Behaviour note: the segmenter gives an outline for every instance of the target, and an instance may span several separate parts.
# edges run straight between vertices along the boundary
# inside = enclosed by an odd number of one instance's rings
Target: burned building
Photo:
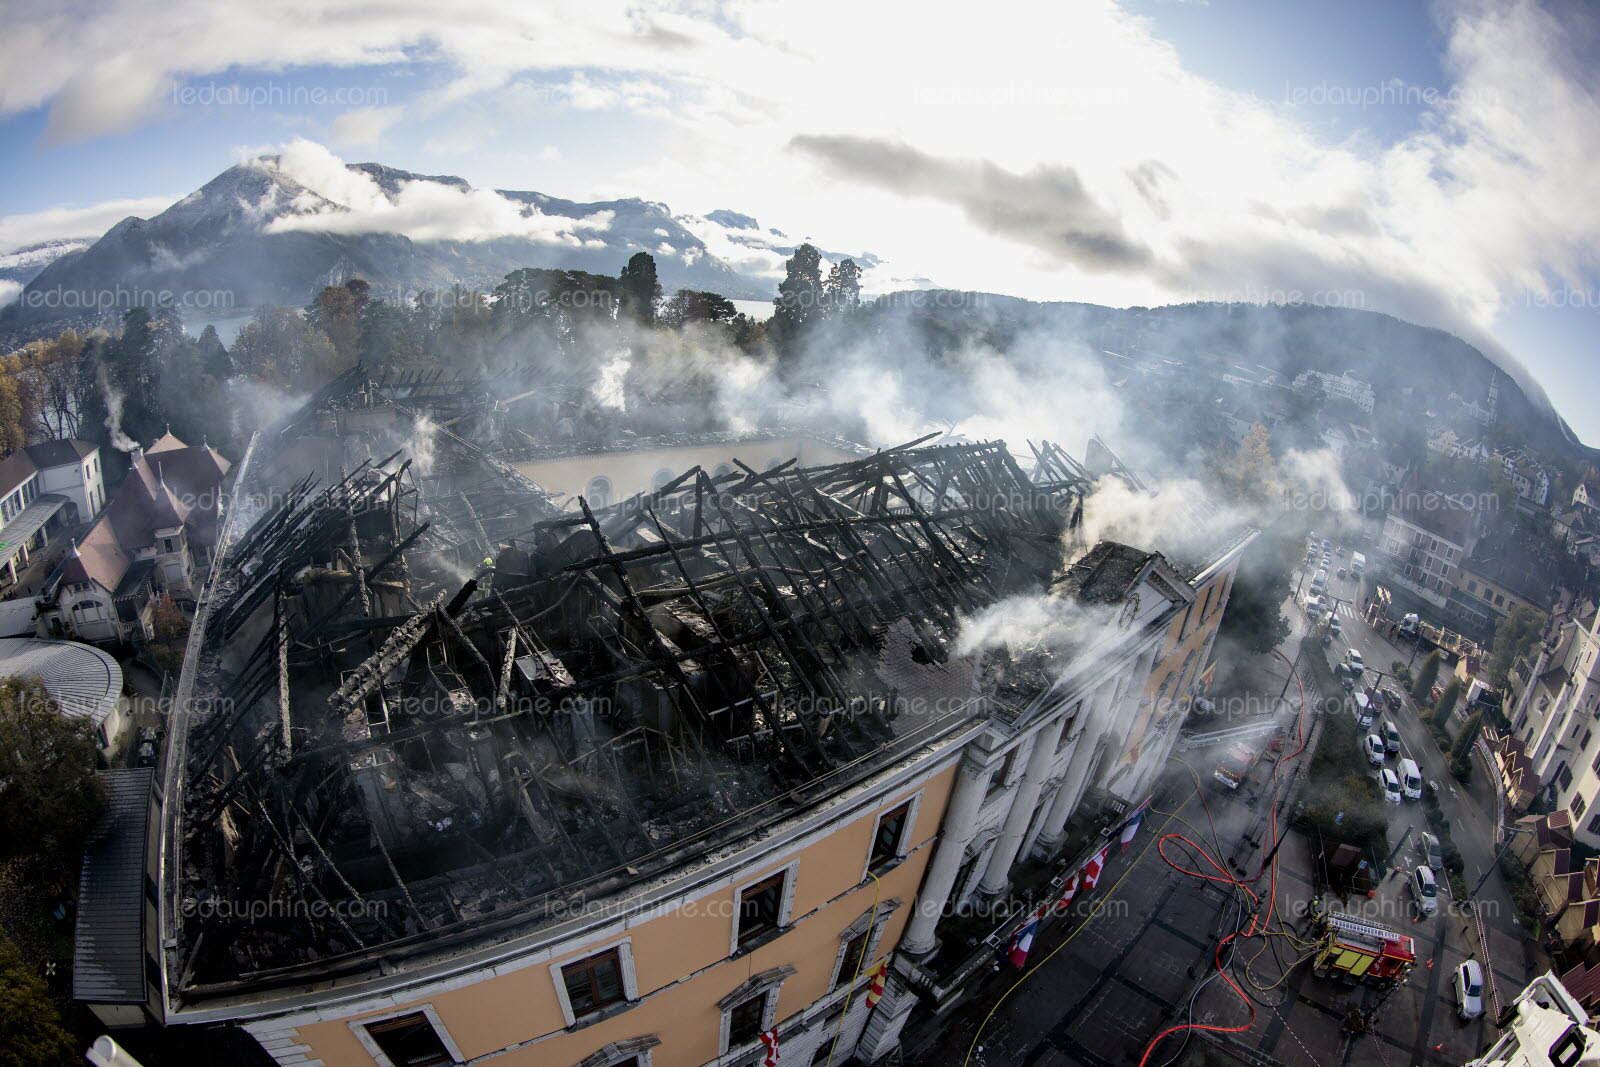
[[[1145,788],[1182,714],[1141,694],[1193,686],[1209,651],[1235,549],[1186,574],[1149,551],[1078,543],[1089,472],[1046,444],[1026,471],[1001,442],[910,445],[816,464],[691,466],[664,484],[606,507],[554,496],[509,463],[489,385],[423,375],[379,382],[356,369],[250,444],[199,605],[148,817],[150,889],[142,929],[147,1017],[164,1024],[240,1024],[282,1063],[566,1063],[597,1067],[742,1062],[766,1040],[874,1060],[892,1047],[912,1005],[907,985],[892,974],[882,1003],[864,994],[905,937],[924,956],[960,871],[973,871],[973,791],[999,825],[982,853],[985,889],[999,891],[1017,857],[1042,852],[1089,790],[1104,799]],[[962,635],[973,617],[1030,596],[1112,610],[1119,621],[1072,650],[974,647]],[[1047,778],[1049,756],[1073,779]]]

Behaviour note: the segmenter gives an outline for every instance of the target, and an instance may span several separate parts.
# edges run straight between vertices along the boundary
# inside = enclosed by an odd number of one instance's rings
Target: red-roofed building
[[[169,432],[156,440],[150,450],[134,453],[129,473],[93,527],[76,543],[50,581],[41,600],[40,615],[48,634],[101,642],[126,642],[150,634],[152,604],[157,594],[166,593],[180,601],[192,599],[214,552],[223,489],[231,464],[207,445],[188,446]]]

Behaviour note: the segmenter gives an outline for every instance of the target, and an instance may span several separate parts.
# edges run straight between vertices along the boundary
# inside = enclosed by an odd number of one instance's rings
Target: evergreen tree
[[[1439,652],[1433,651],[1425,659],[1417,674],[1411,689],[1412,698],[1423,706],[1430,700],[1432,688],[1439,674],[1441,662]]]
[[[810,325],[820,317],[823,294],[820,252],[810,244],[801,244],[786,263],[786,277],[780,285],[773,315],[768,325],[768,332],[782,355],[791,357],[797,354]]]
[[[833,267],[824,285],[824,296],[829,314],[834,315],[847,313],[859,307],[861,268],[851,258],[845,258]]]
[[[1452,675],[1442,692],[1439,700],[1432,710],[1432,722],[1440,728],[1446,727],[1460,697],[1463,686],[1459,679]]]
[[[641,251],[633,255],[621,271],[619,278],[622,302],[621,313],[644,325],[653,325],[662,297],[662,288],[658,281],[655,261],[649,253]]]

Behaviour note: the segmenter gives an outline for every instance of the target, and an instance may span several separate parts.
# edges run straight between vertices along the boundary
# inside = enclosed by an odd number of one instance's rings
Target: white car
[[[1364,744],[1366,754],[1370,764],[1374,766],[1382,766],[1385,758],[1384,744],[1380,736],[1374,732],[1366,735]]]
[[[1346,666],[1352,675],[1359,677],[1364,673],[1364,662],[1360,652],[1351,647],[1347,652],[1346,659]]]
[[[1454,977],[1454,983],[1458,1013],[1465,1022],[1480,1017],[1483,1011],[1482,994],[1483,979],[1480,965],[1476,960],[1467,960],[1457,967]]]
[[[1433,915],[1438,909],[1438,886],[1430,867],[1421,864],[1413,872],[1408,882],[1412,894],[1417,902],[1419,910],[1423,915]]]
[[[1379,781],[1386,802],[1398,805],[1402,802],[1402,792],[1400,782],[1394,771],[1388,768],[1383,768],[1379,775]]]
[[[1318,595],[1313,594],[1308,597],[1306,603],[1306,611],[1309,616],[1314,619],[1319,618],[1323,611],[1322,598]]]

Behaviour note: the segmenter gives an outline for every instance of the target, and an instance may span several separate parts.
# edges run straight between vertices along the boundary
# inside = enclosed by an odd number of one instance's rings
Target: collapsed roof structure
[[[1000,442],[904,446],[825,466],[709,474],[697,465],[656,491],[595,511],[582,499],[566,509],[465,432],[476,419],[470,384],[424,376],[377,382],[357,367],[259,440],[243,460],[211,587],[195,623],[165,767],[168,827],[162,868],[168,1001],[185,1004],[361,974],[519,931],[572,905],[678,867],[847,788],[978,714],[980,682],[970,661],[950,657],[963,618],[1018,592],[1041,593],[1059,573],[1091,482],[1085,471],[1048,444],[1030,477]],[[987,697],[1025,701],[1049,683],[1019,666],[981,686]],[[252,909],[215,906],[221,885]]]

